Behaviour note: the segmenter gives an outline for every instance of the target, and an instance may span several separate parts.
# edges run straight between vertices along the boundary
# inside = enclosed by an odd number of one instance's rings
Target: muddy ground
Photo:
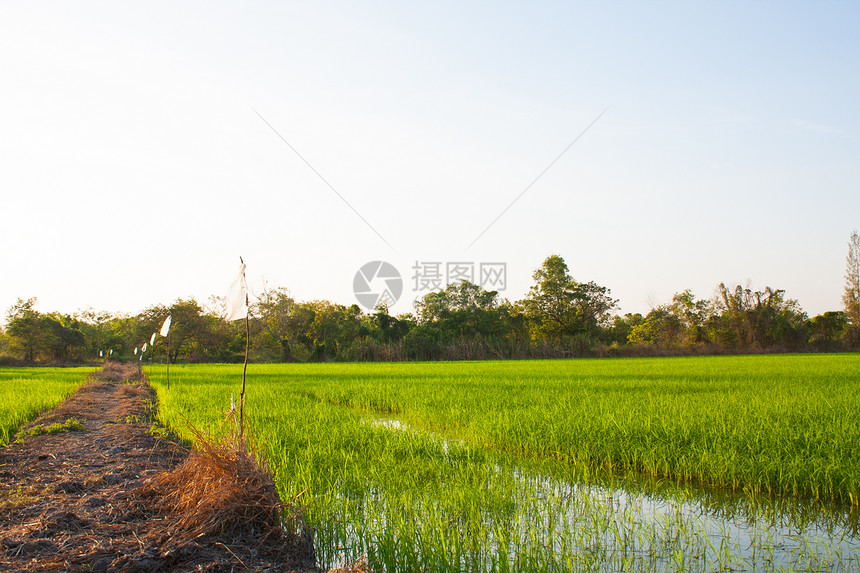
[[[154,477],[178,466],[189,454],[180,442],[161,436],[152,422],[154,395],[148,384],[91,380],[70,398],[18,431],[19,441],[0,449],[0,570],[5,571],[315,571],[311,546],[296,548],[295,541],[288,547],[261,547],[244,539],[207,536],[192,540],[172,541],[168,516],[158,514],[156,499],[139,494]],[[46,435],[23,435],[28,428],[66,422],[71,419],[79,420],[84,430],[66,430]]]

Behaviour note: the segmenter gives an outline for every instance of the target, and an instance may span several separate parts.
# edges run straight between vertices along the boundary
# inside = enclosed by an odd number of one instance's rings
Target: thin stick
[[[240,397],[240,429],[239,433],[240,439],[243,435],[244,427],[244,408],[245,396],[246,376],[248,360],[249,342],[249,318],[250,310],[248,304],[248,296],[246,291],[246,318],[245,322],[246,330],[246,344],[244,360],[243,372],[242,389]]]
[[[247,565],[226,545],[224,543],[216,542],[215,545],[220,545],[223,547],[240,562],[244,568],[249,569]]]
[[[168,329],[167,344],[167,361],[166,359],[167,365],[167,388],[169,391],[170,387],[169,368],[170,364],[170,332]]]

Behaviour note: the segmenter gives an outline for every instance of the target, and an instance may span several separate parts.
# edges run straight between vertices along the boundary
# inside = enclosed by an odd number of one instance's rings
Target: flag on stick
[[[172,316],[168,315],[163,324],[160,331],[160,334],[163,338],[168,336],[171,324]]]
[[[152,347],[154,344],[157,333],[154,332],[151,337],[150,340],[150,346]]]
[[[167,388],[169,391],[170,385],[169,371],[170,361],[170,342],[169,333],[172,319],[172,315],[168,315],[163,324],[161,328],[160,333],[162,337],[167,337],[166,363],[167,367]]]
[[[241,262],[239,272],[231,285],[227,300],[227,315],[225,319],[228,322],[246,318],[248,311],[248,290],[245,275],[246,265]]]
[[[239,437],[243,437],[244,427],[244,404],[249,344],[249,316],[248,289],[245,274],[246,266],[241,256],[239,271],[231,286],[230,292],[227,298],[227,303],[228,307],[227,312],[226,321],[232,321],[245,318],[245,327],[246,343],[243,370],[242,387],[239,403]]]

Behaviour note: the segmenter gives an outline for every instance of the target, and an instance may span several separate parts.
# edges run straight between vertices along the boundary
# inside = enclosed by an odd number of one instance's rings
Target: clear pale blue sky
[[[38,296],[42,311],[87,308],[131,312],[179,297],[224,295],[243,255],[252,289],[281,284],[302,300],[323,298],[351,305],[354,272],[368,260],[389,260],[405,277],[405,291],[394,311],[410,310],[414,261],[507,262],[509,285],[502,295],[516,300],[527,292],[534,269],[551,253],[563,255],[576,279],[608,286],[625,312],[643,312],[687,288],[708,299],[720,281],[783,288],[811,314],[840,308],[847,238],[860,224],[860,4],[851,2],[251,2],[3,2],[0,7],[0,153],[3,246],[0,250],[0,307],[4,312],[20,297]],[[604,109],[606,113],[471,249],[465,247]],[[279,139],[254,111],[259,112],[394,248],[390,248]]]

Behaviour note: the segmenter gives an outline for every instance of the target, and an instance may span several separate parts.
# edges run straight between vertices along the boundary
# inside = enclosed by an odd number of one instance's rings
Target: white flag
[[[103,357],[103,351],[100,351],[99,354],[100,357]]]
[[[150,346],[153,346],[154,344],[157,333],[153,333],[150,339]]]
[[[113,349],[110,349],[109,355],[113,356],[112,355],[113,353]]]
[[[139,348],[135,347],[134,352],[135,355],[139,354],[138,353],[138,349]]]
[[[231,286],[230,291],[227,297],[227,312],[226,321],[232,321],[244,318],[248,315],[247,295],[248,291],[245,275],[246,264],[242,263],[238,274]]]
[[[141,352],[146,352],[148,345],[147,347],[147,343],[144,343],[144,344],[141,350],[143,351]]]
[[[171,324],[171,321],[172,317],[170,314],[165,320],[161,328],[160,332],[161,336],[165,337],[168,335]]]

